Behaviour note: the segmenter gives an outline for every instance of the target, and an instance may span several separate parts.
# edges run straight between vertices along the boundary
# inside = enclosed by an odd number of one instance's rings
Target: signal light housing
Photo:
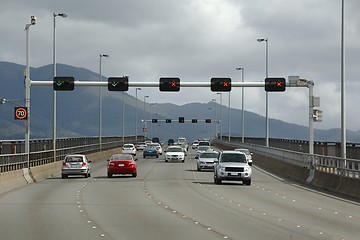
[[[159,87],[160,91],[171,91],[176,92],[180,91],[180,79],[175,77],[164,77],[159,79]]]
[[[74,77],[54,77],[53,82],[53,89],[56,91],[70,91],[74,90]]]
[[[274,92],[285,91],[286,87],[286,82],[285,78],[266,78],[265,81],[265,91],[268,92]]]
[[[129,87],[128,80],[128,76],[123,76],[125,77],[109,77],[108,80],[108,90],[111,91],[128,91]]]
[[[212,78],[211,81],[211,91],[218,92],[227,92],[231,91],[231,78]]]

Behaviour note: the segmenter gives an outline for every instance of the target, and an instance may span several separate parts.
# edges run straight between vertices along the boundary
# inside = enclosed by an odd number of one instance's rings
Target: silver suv
[[[91,175],[91,164],[89,164],[93,161],[88,160],[86,156],[78,154],[74,154],[74,155],[66,155],[62,165],[62,169],[61,172],[62,178],[66,178],[70,175],[82,175],[86,178],[90,177]]]
[[[218,158],[215,162],[214,171],[214,184],[221,184],[222,180],[233,181],[242,181],[246,185],[251,185],[251,178],[252,170],[247,161],[246,156],[243,152],[237,151],[222,151]]]

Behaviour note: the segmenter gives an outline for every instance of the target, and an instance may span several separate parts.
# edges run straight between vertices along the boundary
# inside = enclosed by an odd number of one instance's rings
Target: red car
[[[108,178],[110,178],[115,174],[130,174],[134,177],[138,176],[137,175],[137,166],[135,161],[132,155],[128,154],[113,154],[109,160],[107,168],[107,174]]]

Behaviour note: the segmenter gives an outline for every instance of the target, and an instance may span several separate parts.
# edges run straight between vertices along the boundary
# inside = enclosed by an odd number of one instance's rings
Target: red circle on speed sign
[[[27,107],[15,107],[15,119],[23,120],[27,119]]]

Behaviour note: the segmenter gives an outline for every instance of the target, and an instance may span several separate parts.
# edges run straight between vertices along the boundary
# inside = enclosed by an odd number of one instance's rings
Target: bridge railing
[[[9,154],[0,154],[0,173],[12,171],[21,169],[29,167],[33,167],[54,162],[63,160],[66,155],[71,154],[87,154],[100,151],[100,147],[99,144],[93,141],[80,141],[75,138],[72,140],[75,146],[73,146],[69,143],[65,145],[66,147],[60,148],[56,150],[56,160],[54,160],[54,153],[53,149],[49,150],[30,152],[29,157],[29,163],[27,159],[27,154],[23,153]],[[104,136],[101,149],[104,150],[114,149],[115,148],[120,147],[125,143],[135,143],[135,137],[128,137],[124,138],[124,142],[121,137],[115,138],[117,137],[105,138]]]
[[[314,154],[313,155],[306,153],[272,147],[268,147],[261,145],[247,143],[235,142],[231,142],[223,140],[215,140],[216,143],[221,145],[229,149],[242,148],[246,148],[253,152],[266,157],[269,157],[283,161],[287,163],[302,167],[305,167],[309,169],[315,169],[318,171],[329,173],[351,178],[360,178],[360,160],[356,159],[343,159],[339,157],[329,156]]]

